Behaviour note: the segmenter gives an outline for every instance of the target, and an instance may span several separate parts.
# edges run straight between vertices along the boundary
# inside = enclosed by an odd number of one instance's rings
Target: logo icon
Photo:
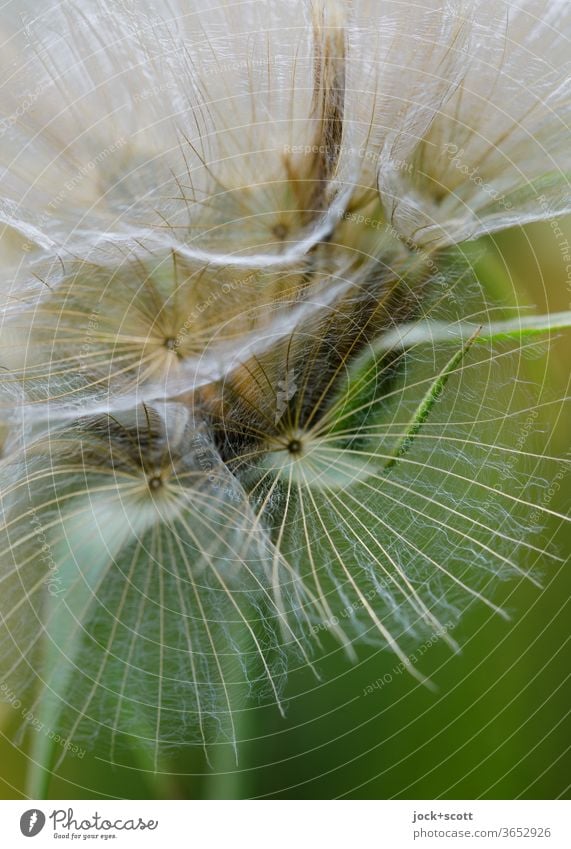
[[[23,835],[29,837],[33,837],[39,834],[42,830],[45,824],[46,819],[44,813],[37,809],[32,809],[25,812],[20,819],[20,828]]]

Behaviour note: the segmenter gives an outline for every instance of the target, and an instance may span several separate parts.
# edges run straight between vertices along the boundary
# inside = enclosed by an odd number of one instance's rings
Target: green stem
[[[439,373],[429,388],[415,412],[406,430],[405,434],[398,442],[392,454],[392,458],[385,464],[385,469],[389,469],[395,465],[400,458],[410,450],[416,436],[427,419],[445,387],[451,375],[462,361],[480,333],[481,328],[477,328],[458,352],[454,354]]]
[[[466,322],[422,321],[402,324],[379,339],[374,349],[379,353],[401,348],[408,348],[421,344],[445,342],[470,338],[477,326]],[[497,341],[519,339],[571,328],[571,310],[541,315],[526,316],[480,325],[479,341]]]

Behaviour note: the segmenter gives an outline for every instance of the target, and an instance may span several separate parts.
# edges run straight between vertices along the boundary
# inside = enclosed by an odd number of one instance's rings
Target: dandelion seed
[[[361,643],[388,646],[419,681],[425,677],[408,659],[407,645],[437,633],[457,649],[451,630],[471,603],[506,617],[494,596],[498,580],[538,578],[534,562],[558,559],[529,530],[531,509],[537,531],[544,515],[566,518],[537,499],[537,463],[561,462],[549,454],[528,450],[504,425],[524,424],[528,409],[505,391],[524,373],[519,356],[536,350],[543,334],[571,324],[568,316],[496,317],[456,243],[511,225],[568,211],[568,149],[564,141],[567,7],[556,0],[457,3],[335,2],[168,4],[160,13],[144,1],[133,12],[101,0],[38,11],[23,32],[7,8],[2,19],[8,47],[0,53],[4,76],[1,135],[0,216],[14,250],[2,296],[0,403],[9,431],[2,459],[1,676],[18,688],[29,687],[34,708],[52,730],[101,748],[119,763],[127,747],[145,746],[156,770],[170,748],[227,740],[237,747],[236,715],[249,696],[273,699],[280,711],[289,657],[315,667],[319,630],[329,629],[353,660]],[[44,736],[36,742],[34,796],[41,770],[58,769],[61,761]],[[24,110],[21,99],[31,82],[37,95]]]
[[[424,101],[424,115],[412,84],[400,93],[406,114],[392,123],[379,158],[379,187],[387,217],[405,239],[421,245],[448,245],[518,224],[545,219],[571,211],[568,173],[571,165],[568,141],[570,106],[568,91],[569,68],[567,42],[571,21],[570,7],[563,3],[535,0],[513,3],[503,2],[459,4],[452,17],[459,27],[458,37],[449,39],[448,69],[432,83],[441,88],[433,103]],[[440,12],[432,11],[431,18],[441,15],[443,29],[452,12],[444,6]],[[424,116],[414,136],[408,126],[418,119],[415,112]],[[411,168],[398,167],[399,162],[406,162]],[[387,68],[388,79],[395,69]],[[407,41],[417,40],[410,33]]]

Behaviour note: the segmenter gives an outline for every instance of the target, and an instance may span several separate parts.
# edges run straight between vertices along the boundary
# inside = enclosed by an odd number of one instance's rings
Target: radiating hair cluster
[[[469,239],[570,211],[567,76],[571,9],[559,0],[474,0],[452,4],[324,0],[267,3],[261,0],[151,4],[85,0],[32,10],[24,28],[10,2],[1,13],[2,102],[0,200],[3,260],[0,398],[3,424],[1,622],[2,678],[28,695],[34,713],[66,738],[104,747],[113,760],[131,745],[149,745],[156,769],[168,747],[239,739],[235,720],[249,698],[272,698],[284,711],[284,684],[290,660],[317,668],[327,632],[355,659],[361,644],[389,646],[415,678],[425,679],[407,657],[411,645],[436,633],[457,649],[452,633],[460,613],[474,602],[506,617],[495,596],[498,579],[537,578],[534,561],[556,559],[536,534],[548,507],[529,522],[543,464],[557,459],[533,452],[522,436],[535,396],[522,405],[509,389],[554,321],[511,316],[492,302],[470,260]],[[47,772],[64,757],[40,734],[33,757]]]

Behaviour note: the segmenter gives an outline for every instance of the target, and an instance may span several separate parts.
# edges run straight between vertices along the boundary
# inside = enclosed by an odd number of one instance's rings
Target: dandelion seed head
[[[16,28],[0,61],[4,73],[0,220],[8,232],[10,273],[2,287],[0,416],[11,421],[3,459],[1,616],[2,677],[31,691],[52,729],[103,748],[112,761],[135,742],[150,748],[157,769],[164,751],[181,744],[237,739],[234,717],[250,695],[273,699],[280,709],[288,659],[311,665],[319,650],[318,631],[328,629],[352,659],[360,642],[387,647],[419,678],[406,653],[409,643],[435,633],[456,647],[451,633],[462,613],[476,603],[505,616],[495,598],[498,581],[534,578],[535,559],[555,556],[528,532],[539,476],[524,463],[555,459],[527,448],[526,411],[509,391],[538,342],[521,339],[506,349],[463,335],[464,323],[493,326],[494,315],[461,248],[465,239],[568,211],[569,146],[564,143],[567,6],[554,0],[490,3],[331,2],[183,4],[118,8],[104,0],[55,4],[49,18],[35,12],[26,31]],[[35,82],[25,110],[21,96]]]
[[[295,455],[301,454],[303,450],[303,442],[298,438],[293,437],[289,440],[287,444],[287,450],[290,454]]]

